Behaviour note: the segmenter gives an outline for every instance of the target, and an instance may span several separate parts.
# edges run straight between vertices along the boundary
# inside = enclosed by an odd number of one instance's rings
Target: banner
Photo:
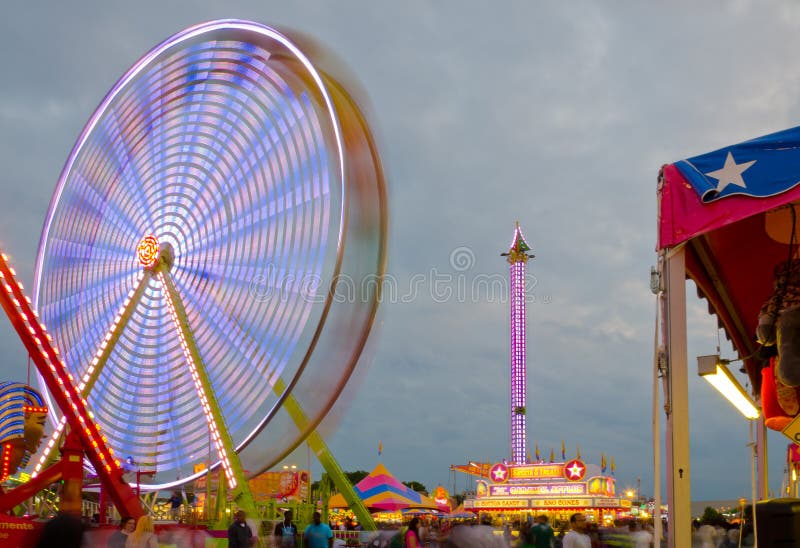
[[[489,486],[489,496],[518,496],[541,495],[583,495],[587,493],[587,487],[585,483],[552,483],[550,484],[531,484],[509,485],[493,485]]]
[[[263,502],[271,499],[303,501],[309,498],[309,483],[310,475],[308,471],[267,471],[249,480],[248,483],[253,496],[257,502]]]

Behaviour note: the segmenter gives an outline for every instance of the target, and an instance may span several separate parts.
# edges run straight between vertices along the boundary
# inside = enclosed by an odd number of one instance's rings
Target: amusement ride
[[[174,35],[150,51],[117,82],[90,118],[67,160],[47,213],[36,263],[33,299],[29,300],[4,254],[0,263],[0,302],[37,368],[42,403],[28,402],[24,413],[32,422],[48,415],[53,431],[37,454],[31,480],[0,496],[0,508],[5,513],[61,478],[61,510],[71,510],[79,502],[84,473],[97,477],[102,493],[123,515],[142,515],[140,499],[123,476],[122,459],[140,466],[137,488],[146,493],[175,488],[221,469],[216,517],[226,497],[253,516],[262,513],[248,486],[248,478],[277,464],[305,441],[366,528],[373,523],[318,431],[353,374],[374,322],[386,263],[387,209],[384,180],[378,152],[363,114],[341,84],[311,61],[312,57],[282,33],[253,21],[225,20],[201,24]]]

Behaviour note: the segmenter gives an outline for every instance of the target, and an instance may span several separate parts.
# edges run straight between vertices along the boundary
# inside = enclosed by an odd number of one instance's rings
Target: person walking
[[[253,545],[253,534],[251,529],[246,522],[246,513],[242,510],[238,510],[234,516],[234,522],[228,529],[228,544],[229,548],[248,548]]]
[[[586,527],[586,518],[584,514],[580,513],[575,513],[570,518],[570,531],[564,536],[562,544],[563,548],[592,548],[591,538],[585,533]]]
[[[304,542],[306,548],[333,548],[333,534],[331,528],[326,524],[321,523],[321,515],[319,511],[314,511],[312,518],[312,523],[307,526],[304,532]]]
[[[154,526],[151,518],[147,515],[143,515],[138,519],[135,530],[128,537],[125,544],[126,548],[158,548],[158,540],[154,530]]]
[[[548,522],[548,517],[543,514],[537,517],[535,523],[530,529],[528,535],[528,544],[536,548],[551,548],[554,542],[554,533]]]
[[[124,548],[128,537],[132,533],[133,533],[136,527],[136,520],[129,516],[124,516],[120,521],[120,528],[111,535],[108,540],[107,548]]]
[[[405,548],[421,548],[421,544],[419,536],[419,525],[420,521],[418,517],[414,517],[410,522],[404,536],[405,544]]]
[[[169,499],[170,507],[170,519],[174,521],[178,522],[180,518],[180,508],[182,504],[182,497],[180,491],[174,491]]]

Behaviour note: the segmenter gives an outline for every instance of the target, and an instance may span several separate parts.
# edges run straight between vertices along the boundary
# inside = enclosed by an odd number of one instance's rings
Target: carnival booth
[[[800,354],[792,343],[800,344],[800,329],[796,338],[792,334],[794,320],[787,311],[800,305],[800,293],[796,289],[800,275],[798,258],[800,218],[800,128],[792,128],[661,167],[658,182],[659,216],[658,247],[663,326],[663,360],[656,359],[667,384],[667,486],[671,528],[670,546],[690,546],[690,477],[687,391],[688,381],[685,278],[693,280],[742,360],[756,395],[760,397],[766,426],[780,431],[797,415],[800,378]],[[766,494],[764,450],[759,452],[759,498]],[[759,429],[759,444],[765,440],[763,427]]]
[[[603,454],[601,465],[586,463],[579,457],[561,462],[513,464],[509,463],[471,463],[467,465],[453,465],[450,469],[477,476],[475,496],[467,498],[464,503],[464,509],[492,518],[520,522],[541,514],[547,515],[552,523],[567,523],[571,514],[582,511],[594,523],[605,524],[630,513],[630,501],[622,498],[616,493],[616,478],[607,472],[607,461]]]

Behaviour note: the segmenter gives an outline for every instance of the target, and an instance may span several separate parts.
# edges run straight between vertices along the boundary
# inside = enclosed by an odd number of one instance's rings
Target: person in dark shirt
[[[45,524],[36,546],[38,548],[60,547],[61,548],[79,548],[82,546],[83,534],[83,525],[79,517],[66,513],[59,513]]]
[[[183,502],[182,497],[180,491],[174,491],[169,499],[170,507],[170,516],[171,520],[176,521],[180,521],[180,508]]]
[[[107,544],[107,548],[124,548],[129,535],[135,530],[136,524],[136,520],[129,516],[124,516],[120,521],[120,528],[110,536]]]
[[[251,529],[245,520],[246,516],[245,512],[240,510],[235,513],[235,521],[228,529],[228,544],[229,548],[247,548],[253,545],[253,535]]]
[[[284,512],[284,520],[276,525],[274,533],[276,544],[279,548],[295,548],[297,545],[297,529],[295,525],[292,521],[293,514],[291,509]]]

